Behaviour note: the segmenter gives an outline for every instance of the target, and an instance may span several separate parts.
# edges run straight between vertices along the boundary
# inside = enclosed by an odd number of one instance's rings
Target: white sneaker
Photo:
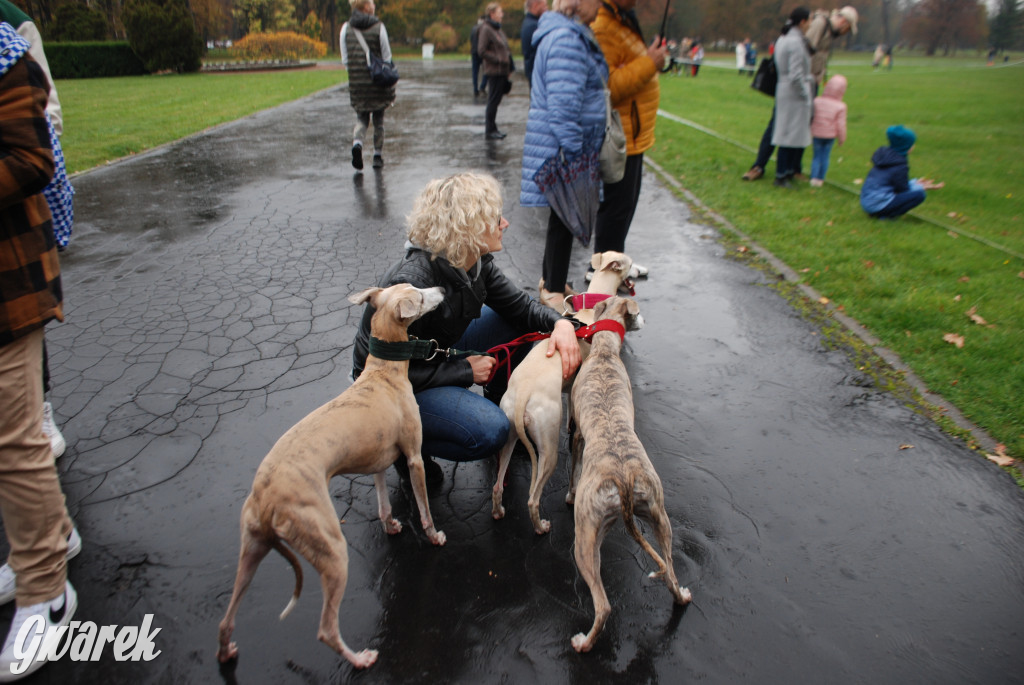
[[[3,649],[0,653],[0,683],[19,680],[34,672],[46,664],[47,660],[39,661],[35,659],[40,649],[50,651],[52,641],[59,638],[55,631],[50,631],[50,627],[57,628],[68,626],[77,608],[77,595],[70,582],[66,582],[63,593],[55,599],[27,607],[21,607],[16,610]],[[48,637],[36,642],[39,646],[32,654],[24,656],[31,659],[22,670],[24,659],[16,657],[16,652],[22,652],[26,644],[16,644],[20,632],[27,622],[36,617],[42,618],[41,624],[37,631]],[[12,669],[17,669],[19,673],[14,673]]]
[[[59,429],[53,419],[52,405],[48,402],[43,402],[43,431],[51,441],[51,448],[55,459],[60,457],[65,451],[66,447],[66,443]]]
[[[16,575],[10,565],[5,563],[0,568],[0,605],[5,604],[11,601],[15,598],[16,590]],[[68,547],[66,558],[70,560],[79,554],[82,548],[82,540],[76,528],[73,528],[71,533],[68,538]]]
[[[630,273],[630,278],[646,278],[649,274],[649,269],[646,267],[636,263],[633,263]]]

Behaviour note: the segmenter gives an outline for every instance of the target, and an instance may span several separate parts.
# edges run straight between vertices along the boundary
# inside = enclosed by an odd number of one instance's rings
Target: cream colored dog
[[[328,488],[331,477],[345,473],[374,474],[379,516],[388,535],[400,532],[402,525],[392,517],[384,471],[403,454],[408,461],[411,481],[424,529],[432,544],[444,545],[445,534],[435,530],[428,504],[421,450],[422,433],[420,416],[408,377],[408,361],[386,361],[370,355],[361,376],[341,395],[310,413],[282,436],[261,463],[241,513],[241,548],[234,589],[227,612],[219,627],[218,659],[223,663],[237,657],[237,646],[230,641],[239,604],[260,563],[272,548],[289,560],[297,577],[293,597],[279,618],[287,616],[299,598],[302,584],[302,570],[289,546],[304,557],[320,574],[324,598],[318,638],[360,669],[376,662],[376,650],[352,651],[340,637],[338,613],[347,582],[348,560],[347,548]],[[405,283],[385,288],[371,288],[348,298],[355,305],[369,301],[376,310],[371,323],[371,336],[386,342],[406,342],[408,325],[443,302],[443,288],[419,289]]]
[[[550,531],[550,521],[541,518],[539,508],[542,491],[557,465],[559,437],[562,423],[562,392],[567,391],[573,379],[563,382],[560,354],[547,357],[545,346],[536,346],[516,368],[511,376],[507,390],[500,403],[511,425],[508,441],[500,453],[497,479],[492,491],[492,517],[499,520],[506,514],[502,503],[504,478],[516,443],[522,440],[530,456],[532,467],[531,483],[528,501],[530,516],[537,534],[544,534]],[[609,251],[593,255],[592,262],[595,272],[587,293],[611,296],[628,280],[633,261],[623,253]],[[575,313],[575,318],[587,325],[593,321],[593,309],[582,309]],[[585,359],[590,347],[588,343],[580,341],[581,358]]]
[[[572,447],[571,486],[566,502],[575,504],[575,558],[579,571],[591,590],[596,618],[589,633],[574,635],[571,643],[578,652],[590,651],[611,611],[600,573],[600,546],[613,521],[621,514],[627,530],[650,555],[659,567],[650,577],[663,576],[678,605],[685,605],[693,599],[689,589],[679,587],[672,563],[672,533],[670,521],[665,511],[662,484],[634,430],[634,410],[630,381],[620,356],[622,338],[616,331],[602,331],[594,334],[590,354],[581,366],[571,392],[570,410],[575,429]],[[598,303],[594,309],[595,320],[610,319],[622,325],[622,332],[639,329],[643,324],[637,304],[633,300],[617,297]],[[660,557],[637,529],[634,514],[650,522],[664,558]]]

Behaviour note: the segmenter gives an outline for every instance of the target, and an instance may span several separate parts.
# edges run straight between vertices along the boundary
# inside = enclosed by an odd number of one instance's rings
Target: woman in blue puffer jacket
[[[602,0],[555,0],[551,11],[543,13],[533,39],[536,52],[523,157],[520,204],[526,207],[549,207],[549,203],[533,179],[544,163],[561,152],[567,160],[575,160],[582,155],[591,157],[594,165],[598,165],[597,154],[603,142],[606,119],[604,89],[609,73],[602,52],[588,26],[597,15]],[[553,209],[550,213],[542,268],[541,301],[560,309],[566,285],[573,235]],[[598,188],[601,182],[599,173],[593,173]]]

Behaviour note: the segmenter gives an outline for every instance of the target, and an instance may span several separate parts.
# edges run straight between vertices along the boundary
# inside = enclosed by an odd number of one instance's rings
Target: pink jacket
[[[837,74],[830,79],[825,86],[822,95],[814,99],[814,114],[811,126],[811,133],[814,138],[837,139],[840,145],[844,143],[847,135],[847,106],[842,100],[844,94],[847,87],[847,81],[845,77]]]

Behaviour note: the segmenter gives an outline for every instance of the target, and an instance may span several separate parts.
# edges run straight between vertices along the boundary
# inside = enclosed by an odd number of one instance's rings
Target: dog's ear
[[[644,320],[639,311],[639,306],[635,300],[624,298],[626,315],[625,320],[627,330],[635,331],[641,329],[644,324]]]
[[[600,301],[594,306],[593,311],[594,321],[598,320],[602,318],[605,312],[608,308],[610,302],[617,298],[609,298],[604,300]]]
[[[350,295],[348,299],[352,304],[362,304],[373,298],[373,297],[384,289],[377,287],[372,287],[360,292]]]
[[[602,270],[606,270],[615,272],[619,272],[623,270],[623,265],[621,261],[617,259],[615,259],[604,266]]]
[[[404,320],[416,317],[421,312],[421,306],[419,303],[412,301],[415,299],[410,296],[403,296],[399,299],[398,306],[400,319]]]
[[[591,261],[591,265],[593,269],[597,270],[601,268],[603,257],[603,253],[593,253]]]

